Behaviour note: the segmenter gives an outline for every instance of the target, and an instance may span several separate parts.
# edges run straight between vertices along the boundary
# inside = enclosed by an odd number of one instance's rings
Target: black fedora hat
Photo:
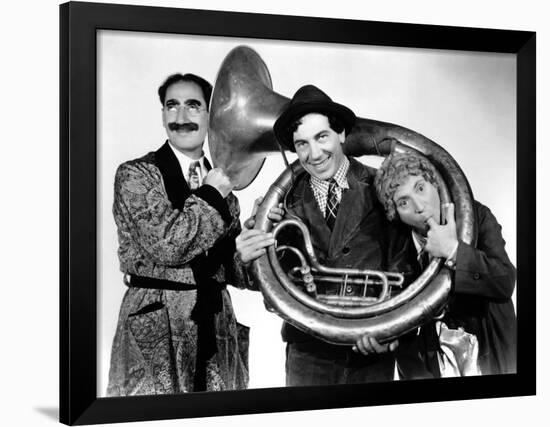
[[[340,104],[333,102],[330,97],[318,88],[312,85],[307,85],[300,88],[295,94],[283,112],[274,123],[274,133],[280,143],[293,152],[295,151],[292,135],[288,127],[291,123],[309,113],[321,113],[337,117],[343,123],[347,137],[356,121],[356,115],[348,108]]]

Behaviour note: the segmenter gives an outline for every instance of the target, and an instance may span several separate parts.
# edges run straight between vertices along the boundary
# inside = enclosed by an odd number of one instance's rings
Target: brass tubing
[[[348,309],[335,307],[325,310],[327,306],[306,295],[294,285],[280,267],[273,245],[267,253],[252,263],[251,272],[266,301],[280,317],[309,334],[334,344],[351,345],[362,335],[368,334],[383,342],[397,337],[428,321],[441,312],[447,301],[451,288],[450,272],[441,267],[442,261],[435,258],[414,282],[396,296],[361,309],[356,307]],[[231,51],[219,71],[212,97],[210,112],[209,142],[215,165],[224,168],[240,189],[252,181],[261,167],[266,152],[276,149],[272,125],[288,101],[287,98],[272,91],[271,78],[264,62],[253,49],[242,45]],[[351,156],[374,155],[387,156],[393,151],[418,151],[427,157],[440,173],[440,195],[442,203],[454,201],[458,238],[466,244],[475,244],[477,235],[471,190],[467,180],[457,163],[444,149],[423,135],[398,125],[369,119],[358,118],[355,126],[344,142],[344,153]],[[257,212],[255,228],[269,232],[273,226],[267,215],[270,209],[283,201],[293,182],[291,169],[286,169],[268,191]],[[297,175],[302,169],[296,161],[291,167]],[[360,318],[354,316],[360,312],[365,316]]]

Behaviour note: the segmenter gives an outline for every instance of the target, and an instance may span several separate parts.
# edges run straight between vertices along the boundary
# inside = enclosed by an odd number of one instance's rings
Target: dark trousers
[[[383,382],[392,381],[394,377],[394,357],[392,353],[365,356],[352,351],[350,346],[337,346],[322,342],[316,341],[312,342],[292,342],[287,344],[286,353],[286,386],[350,384],[373,382]]]
[[[440,374],[437,356],[439,348],[439,340],[436,333],[434,323],[432,322],[421,327],[420,330],[416,330],[402,336],[399,340],[399,345],[396,352],[396,360],[399,378],[403,380],[407,380],[433,378],[440,378]]]

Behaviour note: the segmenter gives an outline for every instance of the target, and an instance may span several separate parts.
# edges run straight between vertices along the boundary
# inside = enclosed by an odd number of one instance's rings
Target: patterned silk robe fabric
[[[161,149],[120,166],[115,177],[115,197],[113,210],[118,229],[120,266],[124,273],[179,282],[188,287],[197,287],[191,263],[197,256],[207,250],[216,252],[216,243],[239,234],[239,207],[236,199],[231,193],[223,203],[227,211],[222,215],[215,195],[207,193],[218,190],[201,187],[195,194],[190,194],[178,163],[166,143]],[[192,315],[197,299],[197,290],[174,291],[130,287],[124,295],[113,345],[107,395],[112,396],[176,393],[193,391],[197,353],[197,324]],[[226,390],[246,388],[248,380],[248,329],[236,322],[228,292],[224,288],[221,292],[220,310],[213,317],[217,352],[206,361],[206,390]],[[211,272],[211,278],[219,282],[242,286],[246,283],[241,267],[231,256]],[[166,192],[175,190],[182,193],[180,209],[175,209]],[[232,251],[221,251],[232,255]]]

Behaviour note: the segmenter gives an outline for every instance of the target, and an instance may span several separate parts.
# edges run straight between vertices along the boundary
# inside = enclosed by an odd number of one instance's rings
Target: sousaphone
[[[267,253],[252,263],[251,273],[268,306],[281,317],[304,332],[334,344],[353,344],[361,335],[368,334],[383,342],[393,339],[431,320],[442,311],[447,302],[451,289],[451,276],[449,271],[442,267],[443,260],[435,258],[416,280],[398,293],[390,291],[403,285],[402,276],[397,272],[385,272],[328,268],[318,262],[310,242],[307,228],[294,219],[275,225],[267,218],[269,210],[283,201],[297,174],[304,173],[297,160],[280,175],[268,190],[256,215],[255,228],[278,233],[282,227],[295,227],[297,232],[303,235],[306,254],[278,243],[268,248]],[[290,100],[274,92],[269,72],[264,62],[254,50],[245,46],[239,46],[231,51],[224,60],[217,76],[210,107],[209,139],[210,149],[215,166],[223,168],[236,185],[236,189],[242,189],[252,182],[260,170],[268,152],[279,149],[272,130],[274,122]],[[467,244],[475,243],[476,231],[471,190],[466,178],[456,161],[441,147],[423,135],[398,125],[359,117],[343,145],[346,155],[358,157],[366,155],[386,156],[397,151],[415,151],[427,157],[439,172],[437,177],[442,204],[452,201],[455,205],[458,238]],[[380,289],[376,298],[333,298],[315,293],[316,283],[340,281],[344,288],[348,281],[363,282],[366,290],[369,286]],[[300,264],[291,272],[284,270],[279,260],[282,251],[295,252]]]

